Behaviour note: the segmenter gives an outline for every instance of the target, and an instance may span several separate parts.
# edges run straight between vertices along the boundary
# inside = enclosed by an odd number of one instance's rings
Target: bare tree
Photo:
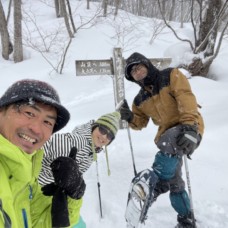
[[[19,62],[23,61],[23,54],[22,37],[22,27],[21,22],[22,18],[21,5],[21,0],[14,0],[14,62]]]
[[[9,3],[8,7],[7,20],[7,25],[10,17],[11,11],[12,1],[14,0],[10,0]]]
[[[138,8],[137,12],[138,10],[138,15],[140,16],[144,15],[142,14],[143,8],[143,4],[142,0],[139,0],[138,3],[137,8]]]
[[[195,57],[192,60],[188,65],[182,64],[181,66],[189,71],[193,76],[196,75],[207,76],[210,66],[218,54],[222,43],[223,36],[228,25],[228,21],[227,17],[224,23],[223,22],[223,27],[221,27],[222,23],[221,22],[224,14],[228,6],[228,2],[227,0],[222,4],[223,0],[203,0],[201,1],[191,0],[191,21],[194,33],[194,41],[188,39],[184,39],[179,36],[173,28],[167,21],[163,13],[162,15],[165,23],[167,27],[171,29],[176,37],[180,40],[188,43]],[[195,4],[199,4],[199,15],[197,15],[198,21],[194,21]],[[221,31],[218,41],[217,38],[219,27]],[[161,4],[159,0],[158,1],[161,14],[162,12]]]
[[[121,0],[115,0],[115,10],[114,15],[117,16],[120,3]]]
[[[72,13],[70,4],[69,0],[66,0],[67,4],[68,11],[69,13],[69,18],[71,23],[72,29],[73,27],[73,32],[76,33],[76,28],[74,22]]]
[[[150,42],[148,43],[152,44],[153,42],[162,31],[165,27],[165,25],[163,21],[162,20],[154,19],[156,18],[152,19],[152,22],[150,28],[151,26],[152,34],[150,40]]]
[[[23,32],[24,36],[23,42],[24,46],[31,48],[40,54],[44,59],[51,67],[54,72],[62,74],[65,64],[67,64],[67,53],[69,49],[72,42],[72,38],[68,38],[64,32],[65,26],[62,22],[62,20],[58,20],[59,24],[57,26],[53,26],[47,30],[43,26],[39,25],[37,21],[36,14],[32,11],[26,9],[23,13],[23,28],[24,28]],[[101,6],[99,7],[93,16],[93,17],[85,19],[81,17],[81,24],[77,27],[76,32],[82,29],[88,29],[92,27],[96,22],[96,18],[101,16],[102,12]]]
[[[172,21],[173,20],[175,5],[176,7],[176,0],[172,0],[172,4],[170,10],[169,21]],[[183,1],[184,0],[182,0],[182,1]]]
[[[74,36],[70,26],[68,13],[67,12],[66,7],[65,0],[61,0],[60,3],[61,13],[62,11],[66,27],[70,38],[73,38]]]
[[[0,32],[1,36],[2,52],[2,57],[7,60],[9,59],[9,55],[12,53],[13,49],[13,47],[10,41],[10,38],[9,33],[7,27],[7,22],[5,16],[5,15],[1,1],[0,2]]]
[[[59,0],[54,0],[55,9],[56,15],[57,18],[61,17],[60,6],[60,4]]]
[[[103,0],[102,5],[103,10],[104,8],[103,16],[106,17],[107,15],[108,1],[109,0]]]

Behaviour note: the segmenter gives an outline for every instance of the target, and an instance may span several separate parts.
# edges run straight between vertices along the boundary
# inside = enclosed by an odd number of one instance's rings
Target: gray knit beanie
[[[115,137],[119,128],[120,113],[116,111],[117,112],[111,112],[113,113],[106,114],[102,116],[98,119],[96,120],[94,124],[95,126],[97,125],[101,125],[105,127],[111,131],[113,133],[114,137]]]
[[[70,114],[66,108],[61,105],[59,97],[57,91],[51,86],[45,82],[37,80],[27,79],[19,81],[18,81],[14,83],[11,87],[9,87],[0,99],[0,108],[6,106],[22,101],[23,102],[29,102],[31,99],[35,101],[41,102],[45,104],[50,105],[56,108],[57,112],[57,118],[56,123],[54,127],[53,132],[54,133],[58,131],[64,127],[68,122],[70,118]]]

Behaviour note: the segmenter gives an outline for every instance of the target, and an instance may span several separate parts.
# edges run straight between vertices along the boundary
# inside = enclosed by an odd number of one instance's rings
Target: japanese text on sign
[[[112,69],[111,66],[111,60],[85,60],[81,61],[76,61],[76,75],[78,76],[82,76],[99,75],[113,75]]]

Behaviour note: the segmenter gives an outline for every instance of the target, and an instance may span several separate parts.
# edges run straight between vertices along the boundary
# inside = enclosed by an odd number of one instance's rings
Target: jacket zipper
[[[24,224],[24,228],[28,228],[28,220],[26,210],[24,207],[22,210],[22,215]],[[29,196],[30,201],[33,197],[32,193],[32,189],[31,185],[28,185],[29,191],[29,193],[30,191]]]
[[[31,200],[33,197],[32,192],[32,188],[30,184],[26,184],[26,186],[21,189],[16,195],[14,202],[15,205],[16,201],[16,199],[28,186],[29,190],[29,199]],[[28,228],[28,220],[26,211],[23,207],[22,211],[22,215],[24,226],[24,228]]]
[[[24,228],[28,228],[28,222],[26,210],[23,208],[22,211],[22,215],[24,224]]]
[[[2,201],[0,198],[0,211],[2,212],[4,220],[4,225],[5,223],[4,228],[11,228],[11,220],[7,213],[3,210]]]

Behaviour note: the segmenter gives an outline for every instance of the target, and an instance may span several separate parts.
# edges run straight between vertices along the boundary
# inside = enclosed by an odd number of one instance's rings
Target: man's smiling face
[[[20,148],[24,151],[29,154],[33,153],[36,150],[42,147],[47,140],[49,139],[52,134],[54,126],[56,122],[57,117],[57,113],[55,108],[49,105],[46,105],[42,103],[36,103],[33,105],[24,104],[18,105],[11,105],[6,108],[0,109],[0,134],[4,136],[8,140],[12,143]]]

